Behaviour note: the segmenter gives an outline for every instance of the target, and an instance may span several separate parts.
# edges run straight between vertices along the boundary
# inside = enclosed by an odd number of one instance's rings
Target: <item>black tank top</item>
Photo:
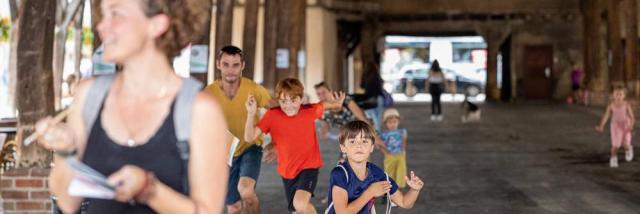
[[[175,101],[171,105],[170,112],[165,119],[161,127],[147,143],[138,146],[130,147],[117,144],[108,136],[102,125],[102,113],[98,114],[89,136],[84,156],[82,161],[107,177],[127,164],[134,165],[149,171],[153,172],[159,181],[177,191],[182,192],[184,183],[182,178],[184,170],[177,146],[177,138],[175,133],[173,116]],[[87,209],[87,213],[156,213],[146,205],[137,204],[133,205],[127,203],[121,203],[114,200],[90,199]],[[104,100],[100,111],[104,109]]]

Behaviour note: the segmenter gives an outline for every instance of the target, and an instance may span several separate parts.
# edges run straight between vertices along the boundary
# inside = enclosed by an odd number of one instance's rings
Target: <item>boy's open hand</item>
[[[346,94],[344,92],[340,91],[338,92],[333,92],[333,99],[337,102],[342,106],[344,103],[345,98],[346,100]]]
[[[414,171],[411,171],[410,174],[411,177],[410,178],[406,176],[405,177],[407,184],[412,190],[416,190],[417,191],[421,190],[424,184],[422,180],[417,176],[415,175]]]

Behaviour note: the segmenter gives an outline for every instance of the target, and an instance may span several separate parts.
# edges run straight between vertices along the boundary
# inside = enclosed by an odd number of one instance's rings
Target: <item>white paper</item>
[[[79,197],[87,198],[108,199],[113,199],[115,196],[115,192],[98,184],[94,182],[90,179],[86,177],[80,176],[75,176],[72,180],[69,186],[68,191],[69,195]]]
[[[114,198],[115,192],[115,188],[108,184],[106,177],[95,170],[91,168],[85,164],[72,157],[70,157],[65,159],[65,163],[75,172],[74,176],[69,186],[68,191],[70,195],[75,196],[89,198],[110,199]]]
[[[232,137],[232,141],[229,153],[229,157],[228,162],[227,162],[230,167],[232,166],[232,162],[234,157],[234,154],[236,149],[239,144],[240,140],[232,134],[229,131],[228,134]]]

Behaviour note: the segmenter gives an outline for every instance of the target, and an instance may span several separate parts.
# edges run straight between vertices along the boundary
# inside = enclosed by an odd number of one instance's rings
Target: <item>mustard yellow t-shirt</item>
[[[249,94],[253,94],[256,100],[258,106],[263,108],[267,106],[269,101],[271,98],[268,92],[265,88],[249,79],[243,77],[240,81],[240,86],[235,96],[231,99],[226,96],[220,87],[219,79],[212,84],[206,87],[205,91],[209,92],[216,97],[222,108],[226,119],[229,131],[235,136],[241,140],[234,154],[234,157],[241,155],[245,150],[251,146],[251,144],[244,141],[244,131],[247,118],[246,102]],[[262,139],[258,138],[255,142],[258,146],[262,144]],[[254,121],[256,124],[260,121],[257,115]]]

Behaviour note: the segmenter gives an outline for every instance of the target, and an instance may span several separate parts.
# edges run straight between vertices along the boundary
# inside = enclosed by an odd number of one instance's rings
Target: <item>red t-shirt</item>
[[[323,163],[320,155],[320,151],[315,130],[315,120],[321,118],[324,110],[322,104],[312,104],[308,105],[302,105],[297,115],[289,117],[278,107],[269,109],[257,125],[263,133],[270,133],[277,153],[278,165],[277,169],[280,175],[286,179],[292,179],[296,177],[300,171],[305,169],[320,168]]]

